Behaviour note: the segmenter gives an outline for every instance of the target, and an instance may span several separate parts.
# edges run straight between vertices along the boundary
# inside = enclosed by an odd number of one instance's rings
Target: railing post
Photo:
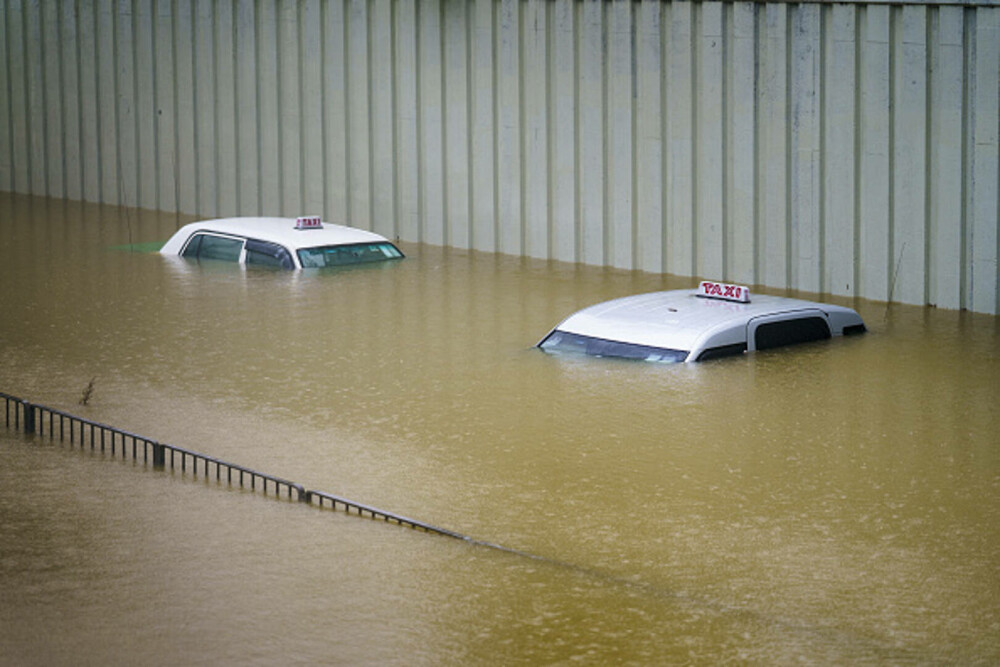
[[[165,467],[165,448],[162,444],[151,442],[153,450],[153,466],[156,468],[161,468]]]
[[[311,492],[306,491],[303,486],[298,484],[294,486],[296,490],[298,501],[311,504],[312,499]]]
[[[35,431],[35,410],[33,405],[25,400],[22,402],[24,413],[24,432],[33,434]]]

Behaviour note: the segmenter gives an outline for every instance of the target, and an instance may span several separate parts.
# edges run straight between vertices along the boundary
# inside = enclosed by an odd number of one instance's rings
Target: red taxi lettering
[[[749,290],[745,287],[733,284],[726,284],[710,281],[703,281],[700,285],[700,289],[699,296],[721,299],[745,303],[749,301]]]
[[[297,217],[295,228],[298,229],[318,229],[322,228],[321,218],[318,216],[311,216],[307,217]]]

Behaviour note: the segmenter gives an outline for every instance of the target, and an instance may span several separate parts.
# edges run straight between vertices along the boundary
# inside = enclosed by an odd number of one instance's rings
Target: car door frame
[[[240,253],[236,263],[240,265],[245,265],[246,257],[246,237],[216,231],[208,229],[201,229],[192,233],[178,252],[178,256],[185,257],[185,252],[191,243],[196,237],[203,236],[211,236],[226,239],[241,241]],[[199,255],[194,259],[201,260],[199,246]]]

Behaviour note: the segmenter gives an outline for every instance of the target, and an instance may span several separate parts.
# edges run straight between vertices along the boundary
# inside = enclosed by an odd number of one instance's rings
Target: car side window
[[[226,261],[239,261],[243,246],[243,240],[209,234],[198,234],[187,244],[181,256],[202,259],[214,259]]]
[[[181,254],[182,257],[197,258],[199,253],[201,242],[204,236],[201,234],[197,234],[188,241]]]
[[[294,268],[293,260],[288,250],[279,244],[261,241],[249,238],[246,242],[246,263],[249,265],[259,265],[277,267],[289,269]]]
[[[761,350],[830,338],[831,334],[829,326],[823,318],[815,316],[799,318],[761,324],[755,331],[755,345],[757,350]]]

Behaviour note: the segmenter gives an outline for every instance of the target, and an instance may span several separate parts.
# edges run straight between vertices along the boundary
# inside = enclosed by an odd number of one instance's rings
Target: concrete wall
[[[948,4],[831,4],[544,0],[0,0],[0,190],[210,215],[314,214],[407,240],[837,294],[998,313],[998,105],[1000,7]]]

